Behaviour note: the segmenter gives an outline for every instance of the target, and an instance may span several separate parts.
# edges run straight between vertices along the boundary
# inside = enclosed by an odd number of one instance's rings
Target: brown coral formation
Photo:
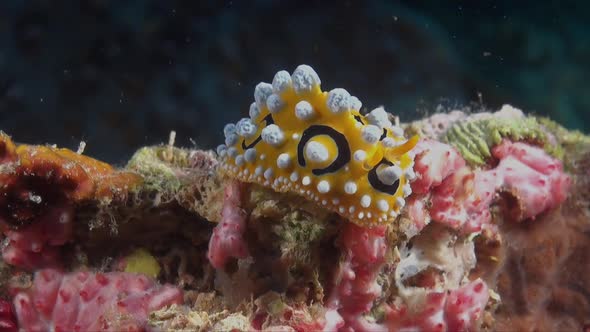
[[[63,204],[79,204],[86,201],[110,202],[114,200],[121,200],[141,184],[141,177],[133,173],[116,170],[110,165],[68,150],[47,146],[15,145],[7,135],[0,135],[0,154],[2,171],[0,175],[0,181],[3,185],[0,189],[0,217],[7,223],[13,227],[28,225],[45,212],[46,208]]]
[[[60,149],[48,146],[15,145],[7,135],[3,134],[0,137],[2,151],[0,171],[0,224],[7,239],[6,244],[2,249],[3,258],[7,263],[24,269],[33,270],[37,268],[61,266],[60,248],[70,241],[76,218],[74,211],[76,207],[84,204],[107,205],[116,202],[125,202],[127,198],[141,184],[142,178],[133,173],[117,170],[109,165],[66,149]]]

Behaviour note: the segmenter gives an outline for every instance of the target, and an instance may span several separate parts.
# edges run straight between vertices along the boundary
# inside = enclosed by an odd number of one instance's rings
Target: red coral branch
[[[372,309],[374,300],[378,297],[381,291],[381,287],[377,282],[377,277],[384,261],[387,247],[386,242],[386,226],[381,226],[370,228],[358,226],[352,223],[347,223],[341,236],[341,243],[346,256],[344,261],[340,265],[336,274],[334,288],[327,303],[326,325],[323,329],[328,330],[341,329],[345,331],[371,331],[380,327],[366,320],[363,315],[367,313]]]
[[[14,315],[13,309],[11,303],[5,300],[0,300],[0,332],[17,332],[18,330],[16,319]]]
[[[217,269],[223,268],[229,257],[241,258],[245,258],[249,256],[247,245],[243,237],[246,227],[246,220],[247,216],[240,206],[241,202],[242,184],[238,181],[234,181],[225,187],[225,194],[221,218],[221,220],[213,231],[209,244],[208,258],[213,267]]]

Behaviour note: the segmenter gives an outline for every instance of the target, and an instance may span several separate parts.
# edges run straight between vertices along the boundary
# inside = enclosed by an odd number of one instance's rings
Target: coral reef
[[[218,149],[219,157],[211,151],[174,147],[174,132],[167,144],[141,148],[121,170],[64,148],[15,144],[6,134],[0,134],[0,220],[4,237],[0,277],[0,331],[85,330],[214,331],[252,330],[263,331],[499,331],[511,329],[526,331],[581,330],[590,323],[590,287],[587,283],[590,222],[590,139],[579,132],[571,132],[548,120],[526,115],[509,105],[496,112],[469,113],[454,111],[404,125],[381,108],[362,114],[356,99],[340,89],[322,93],[317,75],[309,66],[301,66],[292,75],[280,71],[272,84],[262,84],[257,87],[251,117],[226,126],[226,144]],[[349,159],[341,168],[330,171],[329,165],[346,156],[336,136],[305,133],[316,125],[343,131]],[[301,141],[304,165],[299,164],[297,147]],[[289,183],[306,188],[304,193],[289,187]],[[249,178],[262,168],[262,176]]]
[[[582,253],[588,242],[584,234],[588,224],[587,204],[587,184],[589,172],[584,167],[590,145],[587,137],[578,132],[570,132],[546,119],[538,119],[545,136],[553,147],[548,151],[563,159],[563,163],[547,154],[547,145],[543,150],[525,143],[515,143],[505,140],[491,149],[492,163],[487,165],[487,169],[473,171],[475,180],[474,188],[496,188],[500,194],[489,201],[492,224],[497,231],[491,233],[485,231],[475,238],[477,264],[472,274],[476,276],[484,276],[488,284],[498,290],[497,304],[490,308],[495,308],[494,323],[489,326],[496,330],[517,330],[521,331],[546,330],[579,330],[588,323],[584,315],[590,313],[587,309],[586,288],[568,271],[567,262],[576,261],[579,266],[587,266],[588,255]],[[427,204],[437,205],[423,198],[413,214],[419,218],[421,213],[431,212]],[[466,176],[456,172],[449,178],[458,177],[454,186],[462,190],[466,187],[460,182]],[[500,181],[491,186],[477,181],[478,175],[486,175],[487,182]],[[438,139],[444,136],[444,131],[431,138]],[[416,184],[420,183],[423,172],[419,172]],[[417,168],[421,164],[418,156],[416,162]],[[447,193],[440,196],[448,201]],[[558,155],[551,151],[561,151]],[[446,118],[444,114],[436,117]],[[473,116],[490,116],[486,114]],[[426,126],[431,125],[427,119]],[[454,204],[458,197],[454,196]]]

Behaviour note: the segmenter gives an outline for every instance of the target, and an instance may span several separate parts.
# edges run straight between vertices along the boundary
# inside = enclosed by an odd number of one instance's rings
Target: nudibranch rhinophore
[[[408,153],[416,144],[419,138],[404,139],[402,128],[392,124],[382,106],[364,115],[360,113],[361,101],[340,87],[327,92],[321,91],[319,75],[309,65],[299,65],[292,75],[283,70],[275,74],[272,84],[260,83],[255,87],[254,101],[250,106],[249,117],[226,125],[224,129],[225,143],[217,148],[221,163],[221,170],[233,177],[245,182],[257,183],[280,192],[296,192],[360,225],[373,225],[391,222],[397,217],[405,203],[405,198],[412,192],[409,182],[415,178],[413,159]]]

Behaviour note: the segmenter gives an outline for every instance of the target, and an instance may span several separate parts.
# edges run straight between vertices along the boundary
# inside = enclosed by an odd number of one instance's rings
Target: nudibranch
[[[405,203],[405,198],[412,193],[409,182],[415,178],[412,156],[408,153],[417,143],[419,137],[405,138],[401,127],[393,125],[382,106],[364,115],[360,113],[361,101],[340,87],[327,92],[321,91],[319,75],[309,65],[299,65],[291,75],[285,70],[277,72],[271,84],[261,82],[255,87],[254,101],[250,106],[249,117],[224,126],[225,143],[217,147],[222,172],[241,181],[260,184],[280,192],[295,192],[317,203],[360,225],[372,225],[392,222],[399,214]]]

